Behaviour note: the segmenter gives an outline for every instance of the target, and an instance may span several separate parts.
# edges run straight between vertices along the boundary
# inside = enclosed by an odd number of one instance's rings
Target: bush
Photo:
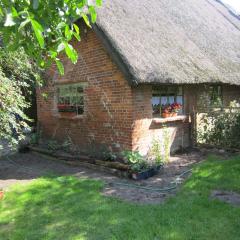
[[[35,84],[37,80],[40,80],[40,75],[38,70],[35,66],[33,62],[31,62],[25,53],[21,50],[14,52],[8,52],[1,47],[0,48],[0,120],[1,118],[0,127],[0,140],[6,140],[10,146],[16,146],[24,137],[24,133],[23,133],[31,122],[29,118],[25,115],[26,110],[30,107],[30,103],[34,93]]]
[[[208,113],[201,114],[198,122],[197,131],[197,142],[201,144],[208,144],[217,146],[221,147],[236,148],[240,148],[240,108],[238,108],[236,102],[232,102],[229,108],[221,110],[212,111]]]
[[[148,168],[148,164],[147,163],[141,154],[137,151],[125,151],[121,154],[123,154],[124,158],[130,166],[131,171],[134,172],[140,172]]]

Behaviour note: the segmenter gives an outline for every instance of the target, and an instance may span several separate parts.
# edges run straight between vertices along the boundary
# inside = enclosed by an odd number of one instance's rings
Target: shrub
[[[206,113],[201,114],[198,122],[197,129],[197,142],[201,144],[208,144],[217,146],[222,147],[236,148],[240,148],[240,108],[236,107],[238,106],[236,102],[232,102],[229,108],[220,109]]]
[[[148,168],[149,167],[147,163],[141,154],[137,151],[123,151],[122,156],[123,154],[124,158],[130,166],[131,171],[134,172],[140,172]]]

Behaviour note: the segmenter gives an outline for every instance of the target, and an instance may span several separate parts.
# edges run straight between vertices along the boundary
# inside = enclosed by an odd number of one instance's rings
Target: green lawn
[[[73,177],[58,177],[42,178],[24,186],[16,186],[7,193],[4,199],[0,204],[0,240],[11,239],[27,240],[44,239],[59,240],[94,239],[99,240],[104,239],[140,240],[181,239],[185,240],[190,239],[195,240],[202,239],[211,240],[215,239],[234,240],[240,239],[240,209],[218,201],[209,199],[210,191],[216,189],[233,190],[240,193],[240,157],[235,158],[224,161],[212,156],[205,162],[196,167],[192,176],[183,186],[177,197],[169,199],[164,205],[136,205],[101,196],[100,192],[103,184],[97,181],[83,179],[79,180]]]

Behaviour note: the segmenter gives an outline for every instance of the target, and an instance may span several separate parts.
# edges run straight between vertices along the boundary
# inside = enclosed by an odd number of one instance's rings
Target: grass
[[[234,240],[240,237],[240,208],[209,198],[211,190],[219,189],[232,190],[240,193],[240,156],[224,161],[212,156],[195,168],[193,174],[183,186],[177,196],[168,200],[164,205],[137,205],[111,198],[103,197],[100,192],[103,186],[102,182],[84,179],[77,179],[73,177],[60,177],[40,178],[27,185],[14,186],[0,203],[0,239],[23,240],[34,240],[38,239],[55,240],[108,239],[167,240],[176,240],[181,239],[186,240],[229,239]]]

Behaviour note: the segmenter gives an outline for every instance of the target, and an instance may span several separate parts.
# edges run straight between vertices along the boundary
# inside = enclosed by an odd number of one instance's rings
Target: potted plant
[[[171,115],[171,110],[172,110],[170,105],[163,105],[161,111],[162,109],[161,113],[162,111],[162,117],[165,118],[172,116]]]
[[[171,115],[172,117],[177,116],[179,111],[181,110],[182,106],[181,104],[174,102],[176,103],[173,103],[170,105],[171,109]]]
[[[150,166],[140,154],[140,153],[136,151],[134,152],[128,151],[124,151],[126,152],[123,152],[124,157],[129,165],[130,165],[130,177],[135,180],[141,180],[146,179],[155,175],[158,171],[156,167],[157,166]]]

